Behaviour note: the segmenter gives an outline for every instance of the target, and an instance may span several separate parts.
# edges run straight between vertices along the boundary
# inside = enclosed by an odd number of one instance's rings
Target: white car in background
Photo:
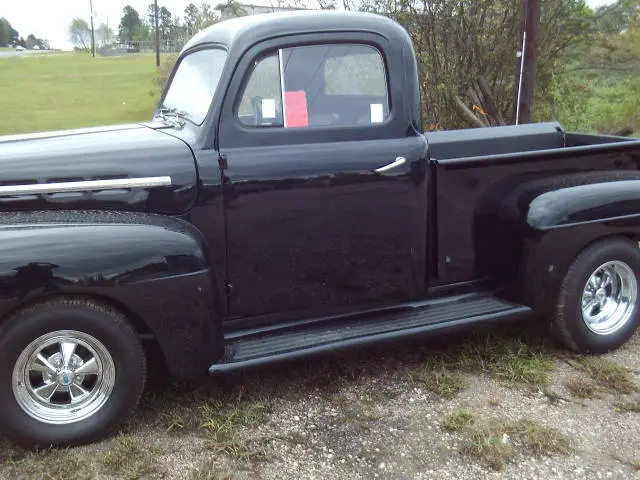
[[[25,49],[26,48],[20,45],[19,45],[15,47],[16,51],[24,51]]]

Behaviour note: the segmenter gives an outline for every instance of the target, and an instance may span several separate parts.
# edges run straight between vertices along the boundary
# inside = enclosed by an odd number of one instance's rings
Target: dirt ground
[[[208,380],[200,385],[166,385],[156,380],[148,390],[138,411],[118,435],[99,443],[74,449],[27,452],[4,441],[0,449],[0,478],[82,479],[86,478],[249,479],[483,479],[619,479],[640,478],[640,382],[640,333],[624,348],[602,357],[583,357],[570,353],[551,342],[539,324],[507,327],[408,342],[284,364]]]

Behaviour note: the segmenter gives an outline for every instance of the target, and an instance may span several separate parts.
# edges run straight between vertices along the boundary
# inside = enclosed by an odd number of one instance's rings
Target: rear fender
[[[476,232],[478,268],[481,273],[498,279],[508,287],[507,296],[530,306],[542,313],[552,312],[560,285],[570,265],[579,253],[590,244],[606,237],[617,236],[640,239],[640,173],[625,171],[610,172],[591,172],[530,180],[508,189],[503,189],[499,202],[491,202],[489,198],[480,206],[476,218]]]
[[[207,248],[200,232],[190,224],[175,218],[149,214],[86,211],[82,212],[45,212],[2,214],[0,220],[0,315],[5,316],[16,309],[41,299],[59,295],[82,295],[102,298],[124,307],[144,323],[145,330],[154,336],[172,373],[180,378],[187,379],[206,373],[210,364],[222,355],[223,348],[219,291],[216,278],[206,254]]]

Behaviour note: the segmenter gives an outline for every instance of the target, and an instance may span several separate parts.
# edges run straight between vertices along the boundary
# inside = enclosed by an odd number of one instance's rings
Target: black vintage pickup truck
[[[185,379],[322,352],[537,314],[552,321],[554,332],[569,348],[582,352],[605,352],[626,342],[639,324],[638,283],[640,268],[640,140],[565,132],[557,123],[423,134],[415,54],[408,33],[391,20],[370,14],[337,12],[301,12],[247,17],[218,23],[195,36],[182,51],[154,118],[150,123],[0,137],[0,429],[18,441],[33,445],[67,445],[99,440],[133,412],[144,389],[148,352],[156,351],[172,376]]]

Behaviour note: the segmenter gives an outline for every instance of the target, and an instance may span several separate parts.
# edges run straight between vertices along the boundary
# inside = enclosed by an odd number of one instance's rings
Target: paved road
[[[49,52],[48,51],[36,50],[30,50],[18,51],[11,49],[13,50],[0,50],[0,58],[8,58],[17,56],[30,55],[35,55]]]

